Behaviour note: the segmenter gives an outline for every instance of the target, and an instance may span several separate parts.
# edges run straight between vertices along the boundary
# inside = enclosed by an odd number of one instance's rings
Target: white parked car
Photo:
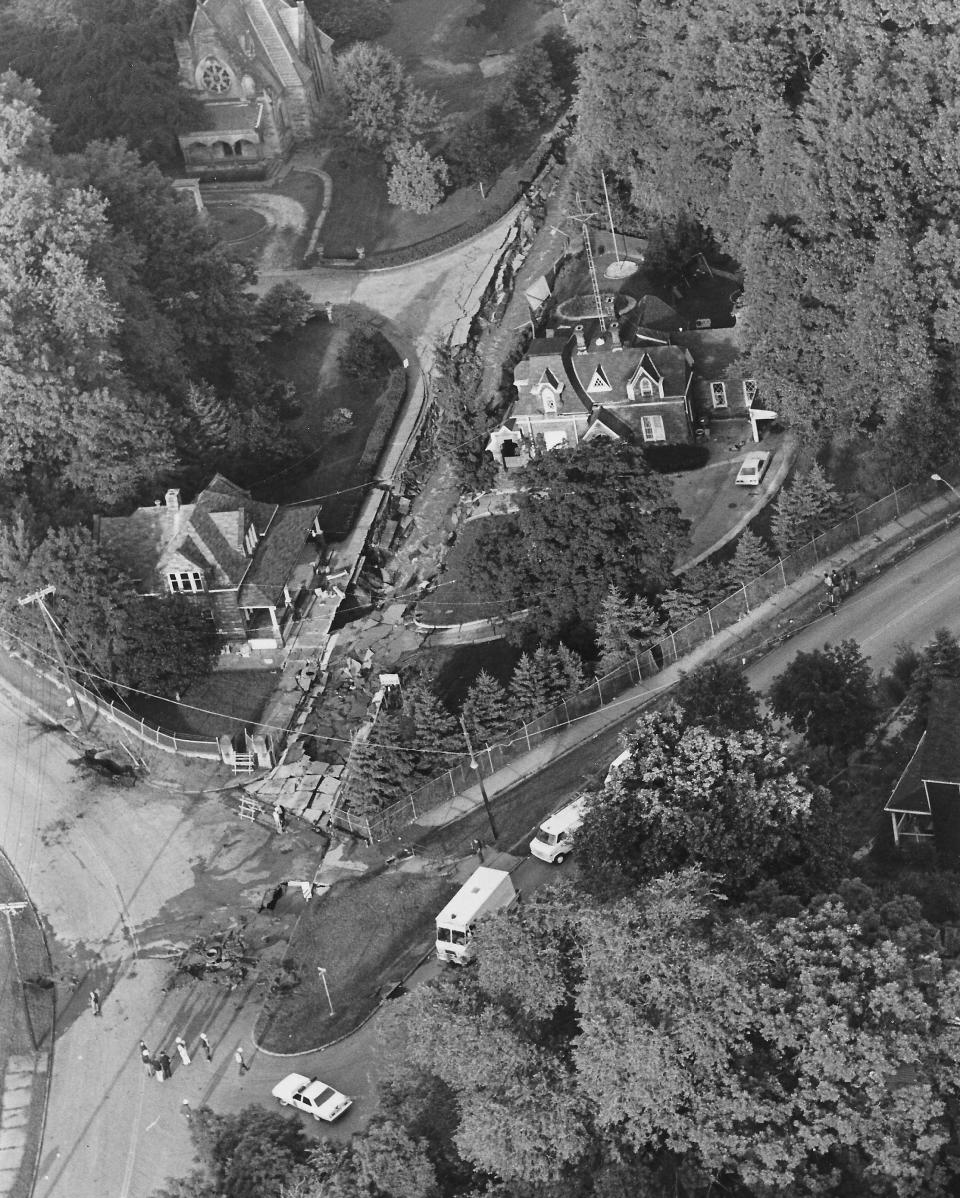
[[[772,454],[766,451],[760,451],[747,454],[738,472],[735,484],[745,486],[757,486],[762,481],[770,462]]]
[[[314,1119],[333,1122],[347,1111],[352,1104],[352,1100],[336,1090],[322,1082],[297,1073],[292,1073],[286,1077],[273,1088],[272,1095],[277,1098],[282,1106],[293,1106],[311,1115]]]

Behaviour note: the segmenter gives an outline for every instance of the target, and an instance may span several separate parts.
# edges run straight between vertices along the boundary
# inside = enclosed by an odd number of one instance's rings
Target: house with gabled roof
[[[945,853],[960,855],[960,679],[936,679],[931,688],[926,729],[884,808],[890,816],[895,844],[899,847],[905,843],[929,843]]]
[[[316,28],[302,0],[198,0],[188,35],[176,42],[181,84],[198,103],[202,117],[194,127],[177,135],[188,173],[197,175],[266,172],[270,165],[280,163],[296,142],[314,140],[320,132],[321,99],[333,86],[332,39]]]
[[[203,609],[227,645],[248,645],[254,649],[271,649],[284,645],[298,614],[311,601],[324,552],[319,520],[320,504],[283,506],[255,501],[250,494],[218,473],[191,504],[183,504],[179,489],[168,489],[164,502],[136,509],[130,516],[96,518],[94,531],[101,549],[132,580],[142,595],[177,595]]]
[[[504,470],[519,469],[541,452],[561,447],[574,447],[600,437],[646,444],[682,443],[694,440],[690,391],[694,362],[687,350],[671,344],[668,335],[637,325],[623,338],[619,322],[613,320],[606,329],[578,324],[570,337],[550,336],[533,340],[524,359],[515,367],[513,380],[517,395],[502,425],[491,433],[486,448]]]

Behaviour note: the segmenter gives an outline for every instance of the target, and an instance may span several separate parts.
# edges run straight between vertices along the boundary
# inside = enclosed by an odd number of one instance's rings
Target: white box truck
[[[583,795],[547,818],[540,826],[530,845],[530,852],[539,859],[549,863],[561,864],[571,851],[574,835],[582,824],[589,796]]]
[[[436,918],[436,949],[439,960],[456,964],[467,964],[475,955],[473,932],[477,921],[482,915],[507,908],[518,901],[519,896],[509,872],[480,865]]]

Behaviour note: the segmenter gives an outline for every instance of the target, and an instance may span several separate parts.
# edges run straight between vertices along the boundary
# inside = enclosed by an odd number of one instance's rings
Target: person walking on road
[[[154,1076],[155,1070],[152,1056],[145,1042],[142,1039],[139,1043],[141,1059],[146,1071],[148,1077]]]
[[[92,1016],[97,1017],[101,1015],[101,1002],[99,990],[95,988],[90,991],[89,999]]]
[[[172,1077],[171,1059],[164,1049],[158,1053],[157,1060],[162,1072],[162,1076],[161,1080],[166,1080]]]
[[[283,807],[278,803],[273,807],[273,817],[277,833],[282,834],[285,830],[285,812]]]
[[[191,1058],[185,1042],[182,1036],[178,1036],[175,1041],[177,1051],[183,1064],[187,1066],[191,1065]]]
[[[238,1074],[241,1078],[249,1068],[245,1062],[242,1045],[239,1045],[235,1051],[234,1058],[238,1066]]]
[[[200,1032],[199,1041],[204,1053],[205,1057],[208,1062],[212,1061],[212,1048],[209,1040],[205,1032]]]

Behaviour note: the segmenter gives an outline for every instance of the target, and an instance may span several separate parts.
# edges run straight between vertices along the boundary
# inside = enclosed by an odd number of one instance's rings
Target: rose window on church
[[[231,83],[230,73],[224,65],[215,59],[210,59],[204,64],[201,74],[201,82],[204,89],[215,94],[221,94],[229,90]]]

